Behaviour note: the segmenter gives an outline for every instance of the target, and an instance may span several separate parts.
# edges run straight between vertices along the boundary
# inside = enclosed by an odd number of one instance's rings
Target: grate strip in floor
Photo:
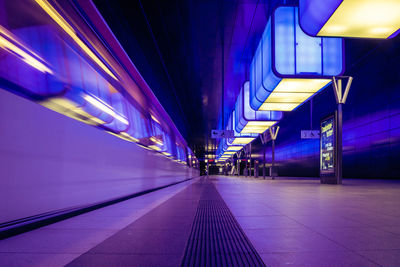
[[[204,190],[200,198],[190,235],[181,264],[181,266],[265,266],[261,258],[245,234],[213,184],[211,182],[204,184]]]

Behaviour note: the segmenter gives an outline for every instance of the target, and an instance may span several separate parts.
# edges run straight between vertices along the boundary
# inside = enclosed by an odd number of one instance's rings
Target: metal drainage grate
[[[182,261],[181,266],[266,266],[248,239],[238,223],[221,197],[213,184],[209,183],[204,185],[204,190],[202,194],[194,220],[192,228]]]

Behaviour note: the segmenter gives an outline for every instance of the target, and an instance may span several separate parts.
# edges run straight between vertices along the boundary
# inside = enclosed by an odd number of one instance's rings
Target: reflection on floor
[[[344,186],[321,185],[318,180],[299,180],[291,179],[264,180],[240,177],[214,177],[207,178],[213,183],[248,238],[267,266],[400,266],[400,183],[396,181],[344,180]],[[180,264],[189,238],[202,190],[202,181],[191,181],[76,217],[27,233],[0,241],[0,266],[62,266],[69,263],[73,266],[99,266],[99,262],[106,266],[176,266]]]

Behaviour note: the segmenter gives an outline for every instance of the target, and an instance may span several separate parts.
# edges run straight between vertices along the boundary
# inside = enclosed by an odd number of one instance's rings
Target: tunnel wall
[[[0,91],[0,223],[48,212],[100,202],[185,180],[197,176],[198,171],[178,163],[156,152],[150,151],[78,121],[71,119],[2,89]]]

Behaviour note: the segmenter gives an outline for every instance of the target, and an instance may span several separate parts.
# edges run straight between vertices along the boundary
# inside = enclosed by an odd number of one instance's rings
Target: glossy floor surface
[[[343,186],[321,185],[318,180],[292,179],[263,180],[251,178],[214,176],[206,179],[213,184],[256,250],[267,266],[400,266],[400,181],[344,180]],[[0,241],[0,266],[63,266],[67,264],[74,266],[178,266],[188,240],[200,197],[198,193],[205,179],[196,179],[57,223],[17,236]]]

